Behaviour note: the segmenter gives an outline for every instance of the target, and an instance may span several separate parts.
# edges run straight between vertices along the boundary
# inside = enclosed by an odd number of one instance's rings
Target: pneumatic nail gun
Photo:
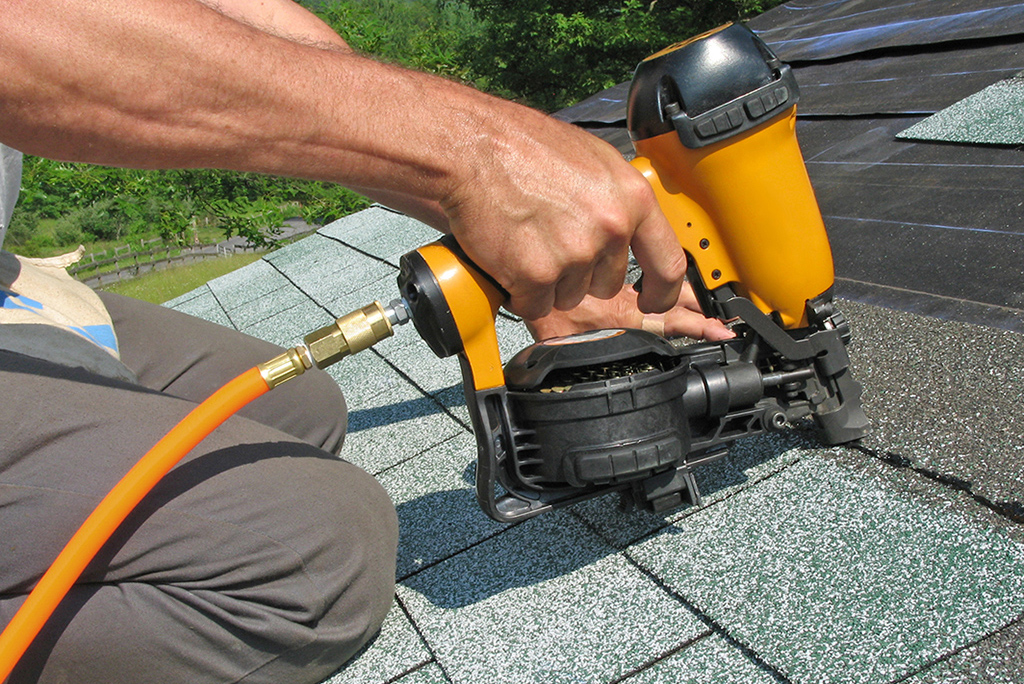
[[[646,176],[689,259],[689,277],[706,316],[734,322],[735,340],[681,346],[642,330],[604,330],[537,342],[501,366],[494,320],[504,298],[500,287],[473,265],[450,236],[403,256],[398,284],[418,332],[439,357],[458,355],[478,449],[476,484],[478,502],[487,514],[498,521],[516,521],[610,491],[619,491],[634,504],[655,512],[702,500],[692,473],[696,467],[726,456],[730,442],[812,418],[824,443],[837,444],[864,437],[870,427],[860,403],[861,387],[849,374],[849,326],[833,303],[834,272],[829,241],[795,136],[797,87],[792,73],[757,36],[741,25],[728,25],[658,52],[638,65],[629,93],[627,124],[637,155],[632,164]]]

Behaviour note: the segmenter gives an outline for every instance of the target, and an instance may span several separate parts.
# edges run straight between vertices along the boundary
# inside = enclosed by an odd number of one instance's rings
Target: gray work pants
[[[393,597],[397,521],[391,501],[372,477],[329,452],[340,448],[346,422],[344,401],[332,378],[313,371],[263,396],[216,430],[159,483],[91,563],[13,673],[11,684],[23,682],[318,682],[333,672],[377,631]],[[42,573],[98,502],[146,451],[198,403],[231,378],[280,352],[275,346],[173,311],[104,293],[120,341],[123,360],[140,378],[137,386],[9,352],[0,352],[0,622],[5,626]]]

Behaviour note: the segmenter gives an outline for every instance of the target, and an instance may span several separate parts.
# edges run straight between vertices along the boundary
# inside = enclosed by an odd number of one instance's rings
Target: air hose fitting
[[[321,370],[345,358],[359,352],[394,334],[394,326],[408,323],[410,317],[404,301],[398,298],[385,307],[378,301],[354,311],[305,336],[303,343],[258,366],[261,375],[271,389],[303,373],[314,366]]]
[[[300,375],[313,366],[313,360],[309,350],[306,346],[301,345],[291,349],[266,362],[257,365],[259,371],[270,390],[289,380]]]
[[[345,357],[363,350],[393,335],[393,326],[407,323],[410,316],[403,300],[394,300],[385,308],[378,300],[373,303],[339,318],[334,322],[307,335],[304,339],[312,364],[321,369],[331,365]]]

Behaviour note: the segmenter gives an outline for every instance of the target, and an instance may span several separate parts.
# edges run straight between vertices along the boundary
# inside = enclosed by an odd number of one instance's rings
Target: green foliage
[[[285,217],[279,205],[265,199],[259,198],[254,200],[221,198],[212,201],[209,206],[215,214],[226,235],[246,235],[251,229],[255,233],[249,241],[258,246],[270,245],[281,232],[280,227]]]
[[[39,229],[44,219],[38,214],[40,213],[18,209],[14,213],[6,234],[3,247],[27,256],[40,256],[45,251],[54,247],[55,243],[52,237],[46,232]]]
[[[22,192],[4,245],[27,256],[42,256],[95,241],[114,241],[159,235],[168,244],[188,244],[196,241],[200,223],[213,223],[226,238],[238,234],[257,246],[272,243],[287,208],[312,223],[324,223],[370,205],[364,197],[337,185],[243,173],[197,169],[146,171],[67,163],[26,156],[24,162]]]
[[[485,26],[483,34],[464,46],[475,78],[483,87],[509,97],[520,99],[547,111],[561,109],[597,92],[627,80],[636,64],[650,54],[680,40],[730,21],[746,18],[778,4],[783,0],[652,0],[521,0],[513,4],[497,0],[466,0]]]
[[[328,0],[308,4],[357,50],[388,61],[462,80],[501,96],[516,99],[552,112],[627,79],[638,61],[668,45],[727,22],[751,17],[784,2],[780,0],[516,0]]]
[[[326,0],[315,7],[315,12],[356,50],[382,60],[456,79],[469,79],[470,75],[461,52],[463,43],[479,34],[480,26],[474,15],[465,4],[453,0]]]

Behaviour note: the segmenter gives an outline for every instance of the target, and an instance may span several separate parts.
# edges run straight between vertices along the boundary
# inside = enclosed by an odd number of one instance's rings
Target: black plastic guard
[[[465,394],[477,445],[476,496],[481,509],[491,518],[500,522],[513,522],[527,519],[554,508],[548,496],[538,493],[519,492],[506,476],[507,460],[516,447],[517,436],[514,431],[508,406],[506,386],[478,391],[467,382],[465,386]],[[460,355],[464,378],[470,377],[464,356]]]

